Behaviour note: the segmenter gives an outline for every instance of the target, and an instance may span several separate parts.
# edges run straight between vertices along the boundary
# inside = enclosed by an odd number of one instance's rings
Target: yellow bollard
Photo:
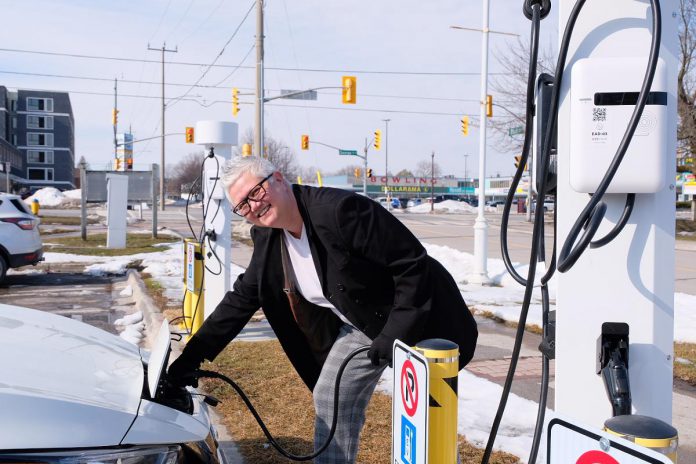
[[[191,318],[191,293],[188,288],[188,274],[189,270],[188,253],[188,244],[194,242],[194,240],[190,238],[184,238],[183,255],[184,255],[183,276],[184,292],[183,311],[183,318],[179,324],[179,328],[189,331],[189,329]]]
[[[457,388],[458,372],[458,361],[459,353],[457,344],[446,339],[430,339],[420,342],[415,346],[415,350],[423,354],[428,361],[430,374],[429,379],[430,389],[428,427],[428,464],[457,464],[457,428],[458,394]]]
[[[194,243],[194,289],[191,294],[190,311],[190,333],[189,337],[196,333],[198,329],[202,326],[204,319],[204,300],[203,277],[204,273],[203,256],[203,248],[199,242]]]
[[[33,215],[38,216],[40,208],[40,205],[38,199],[34,198],[31,204],[31,210]]]
[[[666,456],[674,463],[678,462],[677,452],[678,446],[678,433],[676,429],[665,422],[653,417],[638,415],[623,415],[614,417],[605,421],[604,427],[605,431],[628,440],[636,444],[656,451]]]

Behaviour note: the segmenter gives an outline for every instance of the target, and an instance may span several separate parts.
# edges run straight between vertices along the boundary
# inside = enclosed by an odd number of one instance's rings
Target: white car
[[[0,363],[2,367],[0,397],[2,416],[0,423],[0,462],[67,464],[219,464],[224,462],[218,447],[216,432],[211,424],[207,407],[193,390],[185,390],[191,414],[171,408],[162,396],[162,373],[170,348],[169,332],[166,320],[150,354],[117,336],[75,320],[42,311],[0,304]]]
[[[4,279],[7,269],[36,264],[43,259],[43,249],[38,227],[41,220],[29,211],[20,196],[10,194],[0,193],[0,282]]]

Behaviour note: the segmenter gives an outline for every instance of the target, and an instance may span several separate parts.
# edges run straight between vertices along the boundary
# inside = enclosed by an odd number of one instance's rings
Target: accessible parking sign
[[[427,464],[428,422],[428,396],[429,392],[428,379],[429,374],[428,363],[424,356],[396,339],[393,349],[393,358],[394,374],[393,385],[392,444],[392,463],[397,464]]]

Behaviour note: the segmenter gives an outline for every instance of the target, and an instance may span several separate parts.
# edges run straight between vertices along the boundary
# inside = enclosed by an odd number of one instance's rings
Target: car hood
[[[112,446],[120,443],[137,416],[144,384],[144,368],[138,348],[122,339],[96,328],[68,318],[40,311],[8,305],[0,305],[0,403],[2,407],[2,419],[0,423],[0,449],[22,449]]]

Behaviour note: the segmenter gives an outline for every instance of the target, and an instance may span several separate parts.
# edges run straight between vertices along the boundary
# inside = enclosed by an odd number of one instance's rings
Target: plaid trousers
[[[379,366],[373,366],[365,351],[357,355],[349,362],[343,373],[340,384],[337,428],[329,447],[314,460],[314,464],[354,464],[358,449],[360,432],[365,420],[365,410],[380,377],[387,364],[386,362]],[[362,346],[371,345],[371,339],[352,326],[345,324],[341,327],[338,336],[330,351],[313,392],[316,417],[315,424],[315,451],[327,440],[333,416],[334,390],[336,376],[341,364],[352,351]]]

